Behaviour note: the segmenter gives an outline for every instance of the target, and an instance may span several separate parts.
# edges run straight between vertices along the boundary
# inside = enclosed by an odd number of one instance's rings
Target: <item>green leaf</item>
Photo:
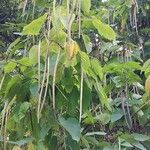
[[[130,143],[131,145],[134,141],[135,142],[133,135],[128,133],[125,133],[121,135],[120,138]]]
[[[63,30],[58,30],[60,31],[56,30],[58,29],[52,28],[50,34],[52,42],[53,41],[57,43],[59,43],[60,46],[64,47],[65,43],[66,43],[66,39],[67,35]],[[45,43],[47,43],[46,40]],[[43,47],[45,45],[44,43]],[[52,43],[51,42],[51,44],[52,44]]]
[[[39,7],[46,8],[44,7],[49,8],[50,7],[50,3],[46,0],[36,0],[36,5]]]
[[[15,68],[17,64],[14,62],[10,62],[4,66],[4,71],[5,73],[9,73],[13,71]]]
[[[42,27],[42,26],[44,23],[47,17],[47,13],[44,14],[44,15],[34,20],[29,24],[24,27],[22,33],[22,35],[38,35],[40,31],[40,30]]]
[[[68,118],[66,121],[63,117],[59,117],[58,119],[61,125],[68,131],[72,138],[74,140],[78,142],[80,139],[80,128],[81,130],[79,122],[74,118]]]
[[[15,112],[13,118],[16,123],[20,123],[21,119],[23,119],[25,117],[26,113],[29,108],[31,104],[29,102],[26,102],[22,103],[16,107]]]
[[[18,38],[10,44],[7,50],[7,53],[10,53],[16,46],[17,48],[17,44],[20,42],[20,38]]]
[[[113,150],[113,148],[109,146],[106,147],[105,146],[103,150]]]
[[[96,77],[92,69],[91,70],[91,65],[89,55],[84,52],[80,51],[79,50],[80,54],[82,67],[84,72],[88,75],[94,78],[96,78]]]
[[[91,65],[96,75],[99,75],[97,76],[101,79],[99,80],[103,80],[103,71],[99,61],[95,58],[91,60]]]
[[[133,142],[135,143],[130,143],[139,149],[142,150],[147,150],[142,144],[138,142]]]
[[[34,45],[30,50],[29,53],[29,57],[31,61],[33,64],[37,64],[38,62],[38,45]]]
[[[99,120],[103,125],[105,125],[109,123],[110,119],[110,115],[106,113],[103,113],[95,117],[95,119]]]
[[[140,70],[141,68],[140,63],[131,61],[124,63],[123,67],[124,66],[126,68]]]
[[[137,113],[138,116],[141,117],[145,114],[144,113],[142,110],[141,111],[139,106],[133,106],[133,110],[136,114]]]
[[[81,9],[84,13],[85,14],[89,14],[91,6],[91,0],[81,0]]]
[[[117,120],[121,119],[121,118],[123,115],[124,114],[119,111],[115,111],[111,116],[111,121],[112,123],[117,121]]]
[[[111,112],[111,108],[110,105],[109,100],[105,91],[101,84],[101,83],[96,80],[96,84],[94,85],[99,97],[100,101],[103,107],[104,106],[106,106]]]
[[[145,141],[150,140],[150,137],[146,135],[135,133],[131,134],[133,135],[135,140],[139,141],[143,141],[141,142]]]
[[[10,79],[6,87],[5,92],[5,97],[6,97],[9,98],[7,97],[11,98],[16,94],[16,90],[17,92],[19,87],[20,88],[21,77],[18,75],[16,76],[12,76],[14,77]]]
[[[128,142],[126,141],[124,141],[120,144],[123,146],[128,147],[132,147],[130,148],[134,147]]]
[[[112,78],[112,80],[115,84],[116,87],[119,88],[123,86],[124,86],[124,84],[122,76],[116,76]]]
[[[25,57],[23,58],[18,61],[20,65],[24,65],[24,66],[28,67],[32,65],[31,59],[27,58],[29,57]]]
[[[99,141],[94,137],[90,136],[86,136],[85,138],[88,142],[90,144],[94,145],[98,145],[99,143]]]
[[[69,136],[71,135],[68,135],[65,140],[66,141],[66,145],[68,145],[68,147],[71,147],[67,150],[71,149],[72,150],[80,150],[80,143],[75,142],[77,141],[71,140],[73,139]]]
[[[89,56],[84,52],[80,51],[81,61],[83,65],[85,70],[86,70],[90,67],[91,67]]]
[[[37,143],[37,150],[46,150],[44,143],[41,141]]]
[[[91,113],[92,112],[87,111],[85,114],[85,119],[83,121],[84,123],[89,125],[89,124],[93,125],[95,122],[95,120]]]
[[[36,82],[34,82],[30,84],[30,88],[29,88],[32,96],[35,97],[38,95],[38,83]]]
[[[90,102],[92,98],[91,90],[89,89],[87,84],[86,83],[85,81],[83,84],[83,111],[89,110],[88,109],[90,105]]]
[[[88,54],[92,51],[92,42],[91,42],[89,37],[87,35],[83,34],[82,35],[84,42],[86,50]]]
[[[75,14],[71,15],[70,13],[68,16],[60,16],[60,20],[67,31],[68,30],[69,22],[71,26],[75,18]],[[71,21],[70,19],[71,17]]]
[[[144,64],[142,68],[142,71],[144,71],[148,68],[150,67],[150,59],[148,59]]]
[[[95,29],[95,28],[92,22],[92,19],[87,18],[89,19],[85,18],[83,18],[82,24],[82,28],[83,28],[91,30],[89,29]]]
[[[80,54],[82,66],[85,73],[89,74],[89,71],[91,67],[89,56],[84,52],[80,51]]]
[[[107,24],[102,23],[101,21],[97,19],[93,19],[92,23],[93,21],[93,24],[98,31],[99,34],[105,38],[109,40],[115,40],[116,39],[116,35],[113,29]]]
[[[19,65],[21,71],[24,72],[25,71],[27,67],[31,67],[32,65],[31,59],[29,57],[25,57],[23,58],[18,61]]]
[[[25,102],[21,104],[20,109],[20,113],[25,113],[29,107],[30,105],[30,103],[29,102]]]
[[[150,74],[150,59],[148,59],[144,64],[142,68],[142,72],[143,70],[145,75],[147,78]]]

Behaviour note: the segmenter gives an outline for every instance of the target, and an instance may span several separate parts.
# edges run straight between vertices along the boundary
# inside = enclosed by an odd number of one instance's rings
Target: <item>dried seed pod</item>
[[[78,44],[75,42],[74,43],[74,49],[73,56],[76,56],[79,50],[80,49]]]
[[[150,94],[150,75],[145,82],[145,89],[146,93]]]
[[[73,55],[74,49],[74,42],[72,40],[70,43],[70,41],[66,43],[66,52],[68,59],[71,59]]]
[[[77,55],[79,48],[78,44],[74,41],[69,41],[71,42],[67,42],[65,48],[66,46],[66,51],[67,57],[68,59],[72,59],[73,57]]]

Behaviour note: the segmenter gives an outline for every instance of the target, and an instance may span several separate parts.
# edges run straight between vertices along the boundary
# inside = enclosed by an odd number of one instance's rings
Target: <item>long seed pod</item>
[[[150,75],[145,82],[145,92],[149,94],[150,94]]]
[[[82,107],[83,103],[82,105],[83,101],[83,81],[84,75],[82,67],[81,70],[81,78],[80,91],[80,111],[79,118],[79,122],[81,122],[82,116]]]

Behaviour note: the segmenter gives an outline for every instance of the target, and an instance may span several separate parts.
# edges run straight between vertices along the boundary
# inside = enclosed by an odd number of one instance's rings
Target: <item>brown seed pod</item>
[[[149,94],[150,94],[150,75],[145,82],[145,92]]]

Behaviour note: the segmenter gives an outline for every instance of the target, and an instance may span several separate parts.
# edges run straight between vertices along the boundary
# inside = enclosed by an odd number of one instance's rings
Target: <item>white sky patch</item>
[[[109,0],[102,0],[102,2],[107,2]]]

